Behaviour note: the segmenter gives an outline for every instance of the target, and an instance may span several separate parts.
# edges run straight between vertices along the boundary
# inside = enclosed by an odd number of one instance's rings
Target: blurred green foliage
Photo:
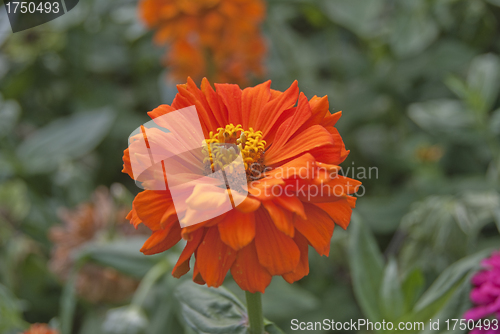
[[[290,332],[290,319],[305,321],[365,319],[395,321],[459,318],[468,307],[469,276],[493,247],[500,248],[500,100],[500,0],[270,0],[264,29],[269,49],[267,77],[273,79],[273,88],[283,90],[296,78],[307,96],[329,95],[331,111],[345,111],[337,127],[351,153],[343,168],[357,179],[361,168],[377,167],[371,179],[363,178],[364,191],[348,231],[335,230],[330,258],[322,258],[310,252],[310,275],[292,286],[275,278],[264,296],[264,313],[270,321],[266,328],[271,333]],[[48,229],[59,222],[56,213],[59,207],[72,207],[88,199],[96,186],[123,183],[134,193],[138,192],[130,178],[120,172],[129,133],[148,119],[146,112],[162,103],[171,103],[176,88],[165,80],[168,69],[161,68],[162,49],[153,45],[151,35],[138,22],[136,0],[82,0],[70,13],[50,23],[17,34],[0,33],[0,333],[14,333],[34,322],[50,322],[65,333],[244,333],[246,312],[242,293],[228,276],[225,289],[213,290],[175,279],[168,274],[180,249],[154,257],[144,257],[139,251],[140,240],[119,239],[107,244],[90,244],[75,255],[80,265],[88,260],[143,279],[129,305],[93,305],[77,299],[71,278],[63,287],[47,267],[51,246],[47,237]],[[194,304],[189,295],[195,295],[199,302]]]

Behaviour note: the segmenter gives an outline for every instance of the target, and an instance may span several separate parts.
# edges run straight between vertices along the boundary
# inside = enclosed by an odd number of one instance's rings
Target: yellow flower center
[[[224,128],[218,128],[216,133],[210,131],[210,139],[206,139],[203,144],[203,151],[205,154],[204,162],[207,168],[213,172],[216,170],[229,166],[229,173],[233,173],[233,166],[231,164],[241,153],[248,181],[254,180],[262,177],[262,174],[265,168],[264,161],[264,157],[266,141],[262,140],[263,133],[260,131],[254,131],[252,127],[245,131],[240,124],[237,125],[229,124]]]

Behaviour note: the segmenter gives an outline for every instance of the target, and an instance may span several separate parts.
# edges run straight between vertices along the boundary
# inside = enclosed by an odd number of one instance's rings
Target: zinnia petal
[[[189,263],[192,255],[198,247],[204,235],[203,230],[197,230],[191,234],[191,240],[188,241],[172,271],[172,275],[177,278],[179,278],[188,272],[190,268]]]
[[[352,212],[352,207],[349,203],[347,199],[342,199],[333,202],[317,203],[313,203],[318,207],[328,214],[334,222],[345,230],[350,223],[350,219]]]
[[[294,226],[292,222],[292,213],[289,211],[282,208],[278,206],[272,201],[264,201],[262,204],[269,214],[269,215],[277,228],[286,235],[293,238],[295,230]]]
[[[235,281],[241,289],[248,291],[252,293],[259,292],[264,293],[266,287],[270,284],[272,277],[271,275],[259,262],[254,241],[239,251],[236,260],[231,268],[231,273]]]
[[[311,204],[304,203],[305,211],[306,209],[307,221],[299,217],[296,217],[295,224],[296,229],[304,236],[320,255],[329,255],[330,247],[330,242],[334,229],[335,225],[331,218],[322,210]]]
[[[283,146],[296,132],[312,115],[311,109],[309,103],[306,96],[301,92],[299,96],[299,100],[298,105],[294,112],[292,116],[282,123],[278,130],[278,132],[273,142],[273,146],[279,148]]]
[[[173,214],[171,208],[173,204],[170,193],[166,191],[157,191],[145,190],[137,195],[134,200],[133,205],[137,214],[137,217],[148,227],[153,231],[156,231],[162,229],[161,223],[162,219],[167,212]]]
[[[309,247],[307,239],[301,234],[298,231],[295,235],[294,240],[299,248],[300,252],[300,260],[298,265],[295,270],[289,273],[283,275],[283,277],[288,283],[292,283],[303,278],[305,276],[309,274],[309,268],[308,247]]]
[[[242,124],[244,128],[249,128],[252,124],[256,124],[258,113],[254,111],[259,111],[263,109],[265,105],[271,98],[271,94],[270,89],[271,81],[269,80],[265,82],[254,87],[245,88],[242,93]]]
[[[324,128],[318,125],[315,125],[295,137],[283,146],[279,147],[272,146],[266,153],[266,164],[273,165],[282,161],[286,160],[313,149],[330,144],[333,144],[333,140],[331,134]]]
[[[201,275],[201,276],[208,286],[219,287],[223,282],[226,274],[231,267],[236,258],[236,252],[224,243],[220,238],[217,225],[208,229],[204,238],[198,248],[196,262]]]
[[[230,84],[215,84],[217,94],[221,97],[222,100],[228,111],[229,123],[238,124],[242,124],[242,115],[241,106],[242,92],[240,88],[236,85]]]
[[[261,209],[257,213],[256,218],[257,222],[256,227],[256,234],[255,243],[260,264],[264,266],[268,270],[271,275],[281,275],[294,271],[300,260],[300,251],[294,240],[277,229],[275,225],[267,213]]]
[[[247,214],[243,214],[233,210],[226,215],[224,220],[217,225],[219,230],[221,240],[233,249],[238,250],[248,245],[255,237],[255,216],[253,213]]]
[[[153,232],[153,233],[147,240],[144,244],[140,251],[146,255],[150,255],[159,253],[168,250],[176,244],[181,240],[181,229],[178,221],[174,221],[164,229],[161,229]]]
[[[263,132],[265,139],[269,132],[269,131],[284,111],[292,107],[296,102],[298,97],[299,91],[298,84],[295,80],[290,87],[284,92],[280,94],[275,98],[266,103],[264,107],[260,110],[254,110],[257,114],[255,120],[255,124],[251,123],[250,122],[249,126],[259,129]]]

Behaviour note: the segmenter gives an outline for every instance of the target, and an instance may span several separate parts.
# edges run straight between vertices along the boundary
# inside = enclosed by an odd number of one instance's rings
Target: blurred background
[[[261,26],[267,53],[262,54],[263,72],[248,77],[247,86],[271,79],[273,89],[284,90],[295,80],[308,97],[328,95],[332,112],[344,111],[337,126],[351,155],[343,164],[344,171],[364,184],[348,231],[336,229],[329,259],[310,252],[310,275],[291,286],[276,276],[264,296],[264,315],[287,333],[298,333],[289,327],[292,318],[308,321],[364,319],[394,321],[421,321],[460,318],[469,307],[470,276],[479,269],[481,259],[500,247],[500,27],[500,0],[268,0]],[[5,14],[0,17],[0,333],[19,333],[33,323],[48,323],[63,333],[192,333],[181,311],[182,299],[175,293],[184,279],[176,280],[169,273],[182,247],[154,256],[144,256],[138,251],[148,232],[131,229],[125,217],[139,188],[122,172],[122,157],[130,132],[149,119],[146,113],[160,104],[170,104],[176,92],[175,83],[186,82],[171,76],[174,70],[163,61],[170,45],[154,43],[154,32],[141,21],[136,0],[82,0],[70,13],[41,26],[11,35]],[[223,286],[243,298],[229,275]]]

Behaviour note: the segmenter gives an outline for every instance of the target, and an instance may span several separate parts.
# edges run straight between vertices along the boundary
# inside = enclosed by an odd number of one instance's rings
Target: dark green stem
[[[257,292],[255,293],[251,293],[245,290],[246,296],[247,305],[249,324],[249,334],[264,334],[264,321],[262,308],[261,293]]]

